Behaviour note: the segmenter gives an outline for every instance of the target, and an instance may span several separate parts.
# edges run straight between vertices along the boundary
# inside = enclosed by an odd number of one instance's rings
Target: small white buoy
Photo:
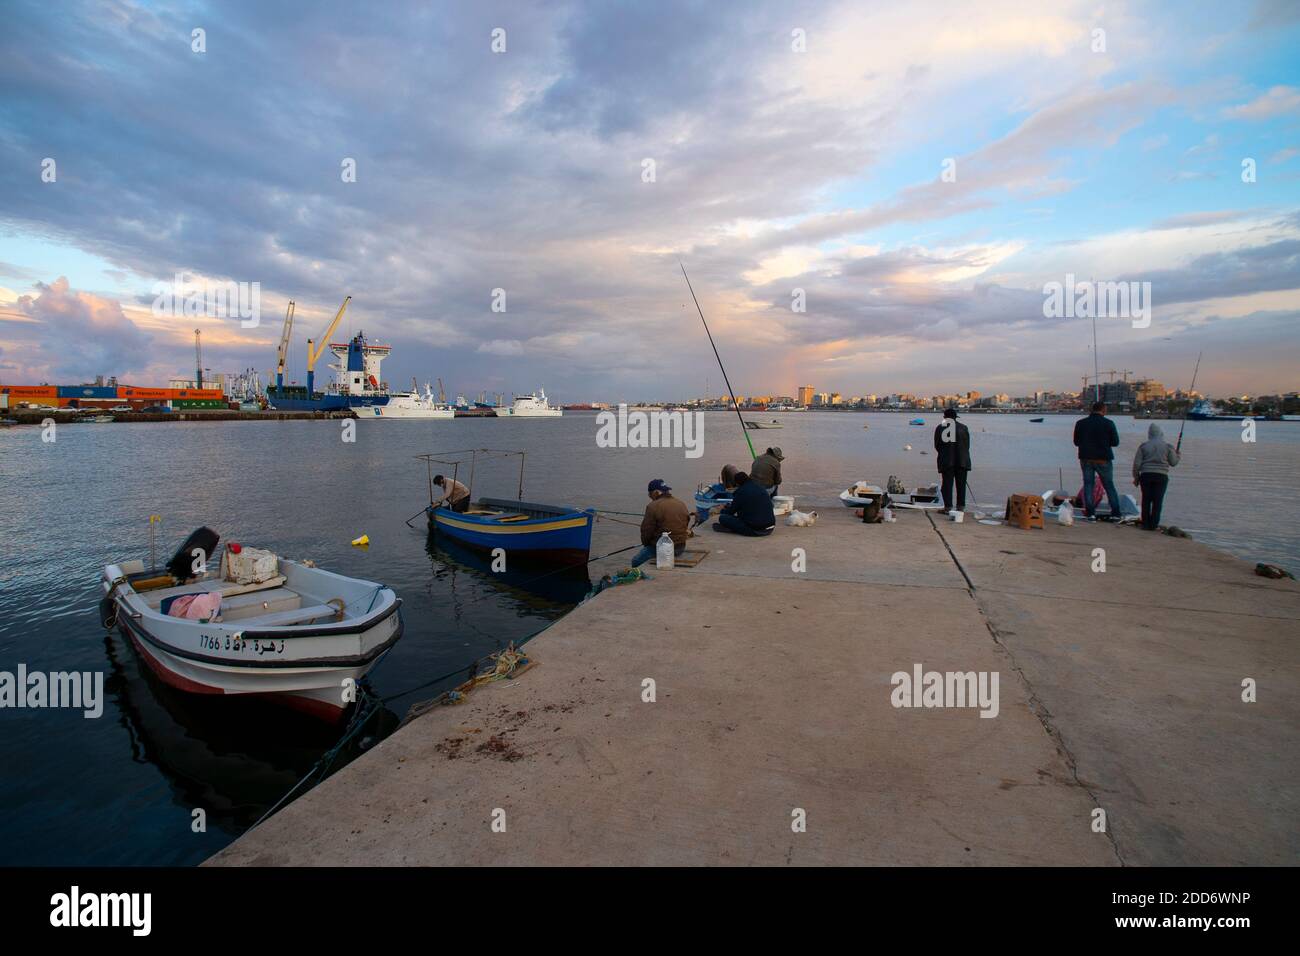
[[[906,451],[911,451],[913,447],[909,444],[905,444],[902,449]]]

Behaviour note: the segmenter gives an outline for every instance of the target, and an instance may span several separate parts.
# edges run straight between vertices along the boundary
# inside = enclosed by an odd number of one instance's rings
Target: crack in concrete
[[[1052,715],[1018,662],[1010,647],[1006,644],[983,604],[977,595],[976,588],[957,556],[931,514],[927,512],[926,516],[956,566],[969,585],[968,592],[979,614],[995,644],[1001,648],[1011,662],[1013,670],[1021,681],[1029,696],[1029,707],[1065,760],[1073,782],[1089,796],[1095,808],[1102,806],[1097,792],[1080,778],[1075,756],[1052,721]],[[1120,866],[1127,865],[1116,840],[1108,824],[1104,833]]]

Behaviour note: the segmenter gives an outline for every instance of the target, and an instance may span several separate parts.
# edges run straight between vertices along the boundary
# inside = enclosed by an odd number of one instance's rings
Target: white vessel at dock
[[[263,551],[227,548],[220,556],[220,569],[191,574],[193,553],[203,553],[205,564],[216,565],[218,535],[206,528],[196,531],[163,570],[147,572],[141,560],[121,561],[103,568],[101,618],[106,627],[119,627],[162,682],[189,693],[208,695],[255,695],[280,701],[305,712],[330,720],[341,718],[352,700],[342,690],[361,679],[402,635],[401,601],[391,589],[370,581],[340,575]],[[180,601],[203,601],[208,612],[178,612],[173,603]]]
[[[437,401],[428,382],[422,395],[415,389],[413,382],[412,391],[405,393],[393,393],[386,404],[373,406],[368,409],[357,409],[358,416],[364,418],[403,419],[450,419],[455,417],[455,411],[451,405]]]
[[[509,409],[497,409],[497,417],[562,417],[562,409],[550,406],[544,390],[540,388],[535,394],[519,395],[515,396],[513,404]]]

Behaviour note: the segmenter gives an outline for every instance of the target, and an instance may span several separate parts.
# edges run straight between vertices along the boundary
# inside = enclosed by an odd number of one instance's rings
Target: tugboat
[[[497,413],[498,417],[562,417],[562,409],[550,406],[544,390],[539,388],[536,393],[516,396],[510,409],[498,409]]]

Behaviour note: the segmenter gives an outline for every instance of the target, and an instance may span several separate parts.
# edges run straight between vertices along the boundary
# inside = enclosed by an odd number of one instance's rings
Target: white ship
[[[561,417],[562,409],[550,406],[544,390],[539,388],[536,394],[519,395],[515,396],[513,404],[509,409],[499,408],[497,412],[497,417]]]
[[[356,409],[359,418],[405,419],[454,419],[455,412],[451,405],[438,401],[434,395],[430,384],[426,383],[423,395],[419,393],[413,380],[411,391],[406,393],[392,393],[387,404],[375,405],[367,409]]]

